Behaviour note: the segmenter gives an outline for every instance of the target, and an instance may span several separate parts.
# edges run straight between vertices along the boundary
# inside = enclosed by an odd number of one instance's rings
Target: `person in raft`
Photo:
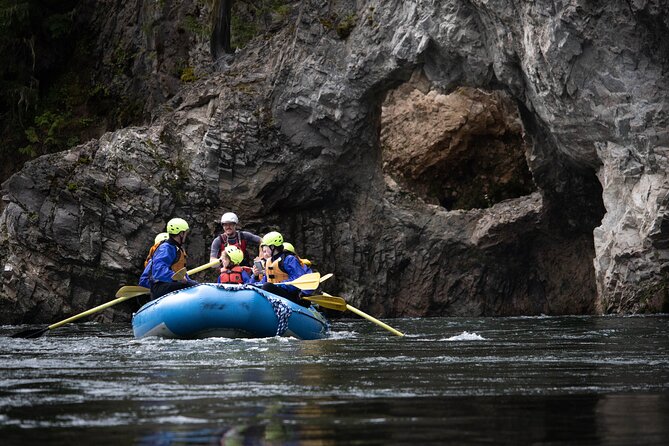
[[[239,217],[233,212],[227,212],[221,216],[221,223],[223,227],[223,232],[212,241],[210,251],[210,261],[215,261],[221,257],[226,246],[235,246],[240,249],[244,256],[241,265],[250,266],[247,257],[247,241],[257,245],[261,243],[260,237],[250,232],[237,230],[237,226],[239,223]]]
[[[271,257],[271,254],[265,255],[265,253],[261,252],[261,256],[254,258],[253,273],[255,281],[261,281],[263,277],[267,258]],[[297,255],[295,250],[294,245],[288,242],[284,242],[283,247],[286,252],[294,255],[298,260],[303,267],[310,267],[312,263],[310,260],[301,258]]]
[[[240,266],[244,256],[240,249],[235,246],[231,245],[225,247],[221,259],[221,272],[217,283],[228,284],[244,284],[253,282],[251,268],[246,266]]]
[[[149,261],[140,278],[139,285],[150,288],[151,292],[151,298],[155,299],[173,291],[196,285],[199,283],[192,280],[187,275],[180,281],[174,281],[172,278],[173,274],[186,267],[187,255],[183,247],[188,233],[189,227],[187,222],[180,218],[174,218],[168,222],[166,228],[169,238],[158,246]]]
[[[169,238],[169,234],[165,232],[161,233],[160,233],[154,238],[154,243],[151,247],[147,256],[144,263],[144,267],[146,267],[149,261],[160,244],[161,243]]]
[[[302,266],[297,258],[291,253],[285,250],[283,244],[283,237],[279,232],[273,231],[266,234],[262,239],[261,248],[266,258],[265,270],[262,281],[256,285],[262,284],[262,289],[269,292],[288,299],[307,308],[311,305],[310,301],[303,299],[301,295],[311,295],[312,291],[303,291],[291,285],[286,285],[281,282],[292,281],[305,274],[311,273],[311,269]]]
[[[284,242],[283,244],[284,250],[288,252],[293,254],[298,260],[302,266],[310,267],[312,263],[309,259],[303,258],[302,258],[297,254],[293,244],[288,242]]]

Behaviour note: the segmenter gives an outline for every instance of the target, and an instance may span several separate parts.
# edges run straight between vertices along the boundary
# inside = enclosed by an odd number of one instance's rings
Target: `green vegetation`
[[[71,50],[69,39],[74,25],[73,20],[74,8],[78,2],[74,0],[51,1],[41,0],[0,0],[0,56],[4,62],[0,68],[2,79],[0,86],[0,120],[3,143],[2,158],[19,154],[21,159],[32,156],[36,145],[43,139],[49,138],[47,145],[55,143],[57,127],[62,126],[62,121],[37,109],[42,91],[49,87],[48,79],[52,78],[58,62],[56,49],[61,48],[66,52]],[[47,136],[39,134],[46,127]]]
[[[337,34],[340,39],[344,40],[349,36],[353,29],[356,25],[357,17],[355,14],[350,14],[343,19],[337,24],[336,29]]]
[[[0,84],[0,130],[3,143],[0,149],[0,162],[3,166],[0,172],[0,182],[19,167],[24,161],[40,155],[64,150],[98,135],[109,128],[136,122],[143,114],[143,101],[135,98],[113,96],[108,85],[95,84],[91,59],[95,54],[95,33],[80,26],[75,17],[80,0],[0,0],[0,55],[5,62],[0,69],[2,73]],[[132,52],[123,48],[117,48],[113,55],[113,70],[118,74],[126,75],[134,59]]]
[[[232,48],[243,48],[249,41],[258,36],[271,31],[273,23],[286,20],[289,16],[292,10],[290,4],[294,2],[287,0],[237,0],[233,2],[231,16],[231,44]]]
[[[334,13],[333,13],[328,16],[319,17],[319,21],[323,27],[329,30],[334,30],[341,40],[345,40],[350,34],[356,25],[357,19],[357,15],[352,13],[344,17],[341,17]]]
[[[199,21],[198,18],[191,15],[187,15],[184,20],[184,29],[185,29],[197,37],[202,38],[208,39],[211,33],[211,26],[208,24],[204,24]]]
[[[194,68],[189,66],[184,68],[183,68],[179,77],[182,82],[192,82],[196,80],[197,80],[197,76],[195,75]]]

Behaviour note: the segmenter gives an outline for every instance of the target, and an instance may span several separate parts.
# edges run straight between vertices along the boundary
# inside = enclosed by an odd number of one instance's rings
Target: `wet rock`
[[[346,296],[355,305],[378,316],[550,314],[660,311],[667,306],[667,83],[669,44],[659,36],[667,35],[669,12],[663,2],[533,2],[489,1],[415,3],[396,0],[376,3],[304,1],[296,8],[293,23],[270,38],[253,41],[220,71],[183,87],[156,110],[151,125],[119,130],[60,155],[39,158],[5,183],[0,258],[12,277],[2,279],[1,322],[50,321],[108,300],[120,285],[135,283],[149,244],[171,216],[185,217],[194,229],[188,248],[192,265],[206,262],[216,220],[226,210],[239,212],[244,228],[260,233],[279,228],[304,257],[316,260],[319,271],[336,273],[325,290]],[[430,182],[417,183],[428,164],[411,165],[410,158],[422,159],[439,138],[389,161],[390,171],[383,170],[382,107],[386,94],[409,80],[419,72],[435,97],[466,87],[488,92],[500,90],[514,101],[523,130],[527,163],[536,191],[468,210],[450,210],[428,196]],[[345,39],[323,24],[322,16],[346,17],[355,10],[356,22]],[[469,96],[470,104],[485,117],[485,103]],[[416,126],[410,130],[428,135],[435,129]],[[412,183],[392,173],[408,172]],[[437,178],[447,184],[451,175]],[[504,168],[493,175],[501,180]]]

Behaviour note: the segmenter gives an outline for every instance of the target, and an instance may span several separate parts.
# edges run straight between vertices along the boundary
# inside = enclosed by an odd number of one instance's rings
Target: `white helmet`
[[[239,220],[236,214],[231,212],[230,212],[223,214],[221,218],[221,224],[230,223],[238,224]]]

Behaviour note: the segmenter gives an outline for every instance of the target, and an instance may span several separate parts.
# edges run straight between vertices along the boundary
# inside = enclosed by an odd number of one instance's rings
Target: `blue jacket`
[[[310,268],[305,265],[303,266],[295,256],[284,251],[278,256],[273,256],[271,260],[274,261],[280,256],[284,256],[280,264],[280,268],[288,274],[288,281],[292,281],[300,277],[305,274],[313,272]],[[291,285],[275,284],[276,285],[292,291],[302,291],[303,294],[309,295],[313,293],[313,291],[301,290]],[[261,282],[261,284],[267,283],[267,277],[265,273]]]
[[[171,267],[177,259],[178,250],[176,245],[171,239],[160,244],[149,261],[142,274],[139,281],[139,285],[148,288],[156,282],[172,282],[172,276],[174,272]],[[192,281],[187,274],[186,278],[189,284],[195,285],[198,282]]]

